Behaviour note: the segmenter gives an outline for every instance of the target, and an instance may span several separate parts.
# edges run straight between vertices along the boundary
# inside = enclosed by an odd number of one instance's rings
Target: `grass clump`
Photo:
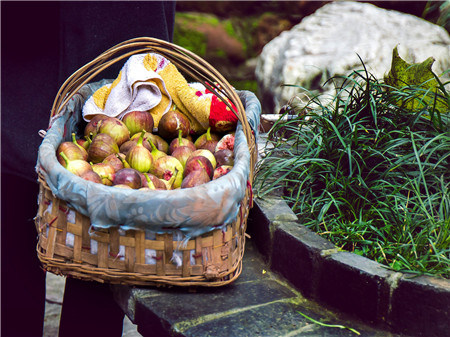
[[[296,106],[291,103],[284,107],[284,114],[294,117],[279,120],[269,132],[268,141],[272,145],[258,165],[255,185],[260,197],[281,188],[285,199],[303,224],[343,249],[368,257],[394,270],[450,278],[450,133],[449,110],[435,109],[438,101],[448,105],[450,98],[445,86],[438,80],[437,90],[433,91],[426,85],[407,85],[399,89],[379,80],[367,72],[365,68],[354,72],[350,76],[329,79],[340,83],[331,103],[323,104],[318,96],[311,98],[306,105]]]

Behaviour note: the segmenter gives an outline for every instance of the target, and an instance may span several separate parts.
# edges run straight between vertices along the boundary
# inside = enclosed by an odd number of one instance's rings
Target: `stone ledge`
[[[284,207],[280,198],[272,197],[262,200],[257,198],[249,218],[248,233],[273,271],[282,275],[307,297],[335,310],[348,314],[367,323],[397,333],[428,337],[440,337],[448,335],[450,328],[450,281],[426,276],[414,277],[410,275],[391,271],[376,262],[352,253],[338,251],[334,245],[300,224],[295,215],[285,203]]]

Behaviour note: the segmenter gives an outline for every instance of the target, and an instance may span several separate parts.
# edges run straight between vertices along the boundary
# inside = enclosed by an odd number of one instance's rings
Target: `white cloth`
[[[164,113],[168,111],[172,103],[172,100],[166,88],[164,81],[158,73],[162,69],[170,62],[161,55],[151,53],[134,55],[129,58],[122,68],[117,79],[112,83],[101,88],[88,99],[83,107],[83,117],[87,122],[94,116],[98,114],[102,114],[121,119],[129,112],[134,111],[147,111],[160,104],[163,94],[169,98],[169,103],[165,109]],[[150,65],[145,58],[149,55],[156,56],[157,62],[156,69],[149,69]],[[104,97],[106,102],[99,98]],[[164,92],[162,93],[160,88],[163,88]],[[159,82],[160,86],[156,83]]]

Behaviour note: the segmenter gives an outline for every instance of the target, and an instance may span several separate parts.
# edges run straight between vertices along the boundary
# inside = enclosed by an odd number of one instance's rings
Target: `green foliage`
[[[394,270],[450,277],[450,133],[449,110],[440,111],[435,103],[438,98],[448,103],[448,93],[438,78],[435,92],[428,90],[427,83],[395,87],[379,81],[369,74],[365,68],[347,76],[329,80],[341,83],[331,103],[323,104],[318,97],[314,97],[304,106],[287,105],[284,115],[295,115],[292,119],[279,120],[270,131],[268,148],[272,148],[258,164],[255,187],[261,197],[281,187],[285,198],[302,223],[340,247],[375,260]],[[402,102],[412,102],[408,106]]]
[[[449,108],[449,102],[448,97],[442,97],[437,94],[440,88],[439,82],[431,68],[435,60],[431,57],[421,63],[413,64],[409,64],[400,57],[398,53],[397,47],[394,47],[391,70],[385,78],[385,83],[397,89],[402,89],[411,90],[412,92],[417,91],[418,85],[422,90],[418,90],[418,94],[422,96],[421,100],[414,99],[414,95],[405,100],[399,100],[396,104],[404,105],[406,109],[416,111],[422,109],[423,106],[432,104],[436,106],[433,108],[441,113],[445,113]]]
[[[193,31],[195,30],[184,29],[180,27],[180,28],[174,30],[174,35],[173,39],[174,43],[187,49],[195,53],[200,56],[204,56],[206,53],[207,41],[205,35],[199,32]]]

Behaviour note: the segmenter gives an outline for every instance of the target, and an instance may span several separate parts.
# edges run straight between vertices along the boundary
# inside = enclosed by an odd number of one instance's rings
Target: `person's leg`
[[[41,268],[36,252],[37,234],[33,220],[37,213],[38,184],[13,175],[2,173],[1,178],[1,196],[2,200],[1,225],[1,336],[42,336],[45,310],[45,273]]]
[[[59,337],[75,336],[80,337],[99,336],[118,337],[122,336],[124,313],[113,299],[113,295],[109,285],[100,283],[93,281],[84,281],[72,278],[67,278],[66,283],[61,315],[59,333]]]

